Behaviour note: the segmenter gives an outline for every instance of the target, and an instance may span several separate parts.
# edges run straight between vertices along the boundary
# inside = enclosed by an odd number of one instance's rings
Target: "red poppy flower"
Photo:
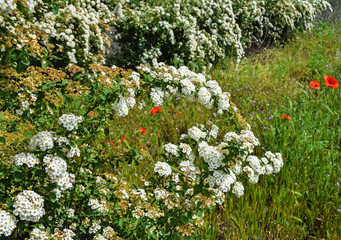
[[[149,131],[145,128],[140,127],[139,129],[141,133],[141,134],[145,134]]]
[[[152,114],[154,115],[158,112],[162,110],[162,108],[158,106],[156,107],[154,107],[151,111]]]
[[[282,118],[289,120],[293,120],[291,119],[293,118],[288,115],[282,114]]]
[[[122,140],[118,139],[118,143],[121,143],[121,141]]]
[[[160,133],[158,131],[157,136],[160,136]]]
[[[125,134],[123,138],[126,142],[126,140],[127,136]]]
[[[319,82],[315,80],[316,81],[312,81],[309,83],[310,87],[314,88],[315,89],[321,89],[320,84]]]
[[[179,112],[178,115],[181,116],[182,114],[182,112]]]
[[[338,88],[339,86],[337,79],[333,77],[329,76],[326,76],[325,75],[324,80],[325,85],[333,89]]]
[[[115,143],[111,141],[110,144],[111,146],[115,146]]]

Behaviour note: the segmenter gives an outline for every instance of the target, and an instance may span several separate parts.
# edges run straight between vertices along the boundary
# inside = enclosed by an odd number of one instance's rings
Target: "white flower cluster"
[[[51,132],[46,131],[42,131],[35,135],[30,139],[28,147],[30,151],[36,150],[45,151],[49,149],[52,149],[54,145],[53,140],[53,136]]]
[[[147,194],[145,190],[143,189],[136,189],[138,190],[133,189],[130,193],[136,195],[138,195],[140,199],[147,201]]]
[[[278,153],[274,154],[269,151],[268,150],[265,154],[266,157],[262,157],[260,160],[258,157],[250,155],[247,157],[245,161],[249,163],[249,166],[244,166],[243,171],[247,173],[249,178],[250,183],[254,184],[258,182],[259,178],[260,175],[264,175],[264,174],[268,175],[279,172],[281,167],[284,165],[282,157],[280,153]]]
[[[78,116],[76,116],[73,114],[63,114],[59,119],[58,123],[69,131],[77,130],[78,128],[78,124],[82,122],[82,117]]]
[[[80,157],[80,151],[78,147],[71,147],[67,152],[67,157],[70,158],[74,158],[72,157],[76,156]]]
[[[73,240],[73,236],[74,237],[77,235],[70,229],[63,229],[63,231],[56,229],[55,228],[55,232],[52,236],[53,239],[68,240]]]
[[[21,102],[21,108],[16,110],[16,114],[21,115],[23,114],[25,110],[27,110],[30,104],[29,103],[27,100],[25,100]],[[31,109],[30,111],[32,111]]]
[[[100,223],[97,222],[93,222],[90,228],[89,227],[89,232],[90,234],[94,234],[98,232],[101,228]]]
[[[164,95],[165,95],[163,91],[159,88],[152,88],[150,94],[150,96],[155,107],[156,106],[162,106],[163,102]]]
[[[259,145],[259,141],[250,130],[242,130],[240,134],[233,132],[226,133],[224,139],[225,141],[216,146],[209,145],[209,141],[210,137],[217,138],[219,127],[215,125],[211,125],[211,130],[207,130],[204,125],[199,125],[201,130],[195,126],[189,129],[187,137],[182,139],[192,138],[198,142],[197,151],[199,159],[195,161],[195,155],[189,144],[184,143],[180,143],[179,146],[170,143],[164,146],[171,146],[171,150],[165,150],[170,152],[174,149],[178,154],[179,150],[187,156],[193,156],[190,160],[180,162],[179,169],[184,175],[189,177],[194,181],[197,174],[204,170],[196,165],[201,158],[207,165],[207,169],[210,173],[206,180],[212,190],[213,188],[217,198],[216,203],[221,205],[223,194],[231,190],[238,198],[243,195],[244,191],[243,184],[238,180],[238,176],[244,173],[248,176],[250,183],[257,183],[260,175],[276,173],[279,172],[284,163],[280,153],[274,154],[268,151],[263,158],[259,159],[255,156],[249,154],[253,152],[254,147]],[[225,162],[225,158],[229,155],[231,147],[237,147],[238,153],[234,157],[234,162],[229,161]],[[173,178],[174,183],[178,183],[178,177]],[[237,144],[230,144],[233,142]]]
[[[162,162],[158,161],[155,165],[154,168],[154,172],[158,173],[160,176],[164,176],[166,177],[171,175],[172,171],[172,169],[170,165],[164,162]]]
[[[171,154],[173,156],[178,157],[179,155],[179,151],[178,153],[179,149],[178,146],[174,145],[176,144],[169,143],[167,144],[166,144],[163,146],[165,151],[166,151],[167,154]]]
[[[198,167],[194,165],[195,164],[191,161],[187,160],[188,161],[183,161],[179,164],[179,168],[181,172],[182,171],[184,175],[190,178],[194,181],[196,178],[196,174],[200,173],[200,171]]]
[[[120,95],[117,100],[113,103],[113,108],[117,116],[122,117],[128,115],[130,109],[131,109],[135,106],[136,102],[135,96],[135,92],[133,88],[128,88],[127,95],[124,96]]]
[[[156,200],[166,199],[169,195],[169,191],[168,193],[166,190],[158,188],[154,189],[154,195]]]
[[[188,131],[188,136],[198,142],[198,140],[199,142],[201,138],[202,139],[206,138],[207,134],[199,129],[198,127],[195,126],[191,127]]]
[[[17,221],[13,215],[3,210],[0,210],[0,238],[3,234],[6,237],[10,236],[12,232],[16,227],[16,223]]]
[[[236,175],[232,172],[231,172],[228,174],[223,171],[219,170],[213,172],[213,175],[210,175],[207,179],[210,186],[212,189],[214,186],[218,186],[218,190],[223,192],[225,193],[229,191],[230,191],[231,187],[232,184],[236,182]]]
[[[45,169],[52,182],[57,183],[57,184],[61,189],[63,191],[72,187],[72,185],[75,181],[75,177],[74,174],[68,173],[67,170],[67,163],[61,158],[55,155],[46,155],[43,160],[44,163],[46,167]]]
[[[218,130],[219,132],[219,127],[215,125],[214,124],[211,128],[211,132],[210,130],[209,135],[213,137],[213,138],[217,138]]]
[[[199,156],[203,158],[203,159],[208,165],[208,170],[211,171],[212,171],[221,167],[225,165],[222,160],[224,159],[224,155],[223,154],[219,149],[218,147],[209,146],[206,141],[202,141],[201,143],[200,141],[198,148]]]
[[[45,229],[35,228],[34,228],[30,234],[30,236],[29,240],[47,240],[51,238],[51,237]]]
[[[21,165],[25,164],[30,168],[39,163],[39,160],[34,154],[30,153],[22,153],[15,155],[12,159],[13,163],[17,166],[23,166]]]
[[[17,216],[22,220],[30,221],[34,222],[38,222],[41,217],[45,214],[44,205],[44,201],[43,197],[42,197],[33,191],[31,190],[24,190],[24,191],[20,193],[15,197],[15,201],[13,205],[14,210],[13,214]]]
[[[259,146],[260,145],[259,141],[254,135],[252,131],[248,130],[242,130],[240,135],[239,135],[234,132],[229,132],[224,136],[224,140],[227,142],[231,141],[235,141],[241,145],[240,149],[244,150],[246,154],[247,153],[252,153],[255,146]]]
[[[106,237],[108,239],[113,239],[116,233],[115,232],[113,228],[109,226],[103,229],[103,233],[104,237]]]
[[[92,207],[91,208],[91,209],[96,210],[97,210],[102,213],[106,212],[107,210],[108,212],[108,209],[106,205],[107,204],[105,200],[101,200],[101,203],[98,199],[92,198],[90,198],[88,203],[88,206]]]
[[[16,5],[15,1],[11,0],[0,0],[0,14],[3,15],[7,14],[11,12],[16,9]]]
[[[132,72],[128,80],[122,78],[120,84],[124,85],[128,90],[125,96],[120,95],[113,104],[113,108],[116,116],[122,117],[128,115],[130,109],[131,109],[135,106],[137,101],[135,98],[135,89],[139,88],[141,81],[140,74],[148,74],[152,75],[154,81],[162,81],[166,84],[163,84],[159,87],[151,87],[149,93],[150,98],[152,101],[154,106],[162,106],[165,99],[171,100],[173,97],[182,96],[192,101],[196,100],[208,109],[211,109],[217,100],[218,109],[217,113],[221,115],[224,111],[228,111],[230,105],[229,100],[230,93],[223,92],[221,88],[217,82],[212,80],[206,81],[204,74],[198,74],[188,69],[187,67],[183,66],[178,69],[172,66],[167,66],[161,62],[156,69],[154,72],[149,67],[142,65],[137,67],[141,73]],[[144,103],[139,101],[140,103],[139,109],[143,109]]]
[[[105,24],[113,18],[113,14],[104,3],[102,3],[98,0],[93,1],[87,0],[81,0],[70,4],[59,5],[59,10],[57,14],[47,11],[44,14],[39,20],[34,22],[34,25],[39,29],[46,33],[51,38],[57,40],[58,46],[66,55],[69,61],[76,64],[86,60],[91,61],[95,60],[95,54],[103,54],[105,50],[105,45],[108,45],[108,37],[105,32]],[[40,2],[39,9],[47,9],[48,5],[44,3]]]

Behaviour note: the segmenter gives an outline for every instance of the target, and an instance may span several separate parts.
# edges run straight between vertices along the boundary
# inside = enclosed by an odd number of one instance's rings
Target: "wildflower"
[[[178,115],[181,116],[182,114],[182,112],[179,112]]]
[[[293,118],[288,115],[282,114],[282,118],[289,120],[293,120],[291,119]]]
[[[141,134],[145,134],[149,131],[145,128],[141,127],[139,129],[141,133]]]
[[[152,114],[154,115],[158,112],[162,110],[162,109],[159,105],[158,107],[154,107],[151,111]]]
[[[112,140],[110,143],[111,146],[115,146],[115,144]]]
[[[324,80],[325,85],[333,89],[338,88],[339,86],[339,85],[336,78],[330,76],[326,76],[325,75]]]
[[[315,89],[321,89],[320,84],[319,82],[315,80],[316,81],[312,81],[309,83],[310,87],[314,88]]]
[[[127,135],[124,135],[123,139],[125,140],[123,141],[126,141]]]

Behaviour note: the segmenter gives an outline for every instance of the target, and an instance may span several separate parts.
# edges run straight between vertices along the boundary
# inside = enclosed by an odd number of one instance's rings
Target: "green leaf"
[[[55,4],[52,6],[52,13],[55,15],[57,15],[59,11],[59,6]]]
[[[55,86],[55,83],[54,82],[50,82],[48,83],[47,83],[44,85],[42,87],[43,90],[48,89]]]
[[[56,196],[55,192],[50,192],[49,196],[52,203],[53,201],[53,203],[56,202]]]
[[[292,216],[293,219],[298,221],[302,223],[303,223],[302,219],[298,218],[299,217]]]
[[[64,85],[68,83],[68,79],[64,79],[61,84],[62,85]]]
[[[188,222],[188,217],[184,215],[181,215],[180,219],[184,224]]]
[[[26,176],[22,173],[18,173],[20,174],[16,174],[14,180],[15,182],[19,182],[23,180],[25,177]]]
[[[26,57],[21,60],[21,61],[24,65],[28,66],[30,63],[29,59]]]
[[[75,141],[73,139],[72,141],[71,139],[70,144],[72,147],[77,147],[77,145]]]

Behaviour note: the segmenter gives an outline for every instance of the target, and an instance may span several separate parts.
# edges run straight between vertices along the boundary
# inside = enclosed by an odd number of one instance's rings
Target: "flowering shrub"
[[[116,15],[117,19],[114,23],[113,39],[119,44],[119,51],[108,58],[108,62],[123,66],[133,67],[141,63],[152,63],[163,62],[184,63],[193,67],[201,67],[204,62],[211,63],[228,56],[234,55],[240,60],[244,55],[244,51],[246,47],[263,45],[275,41],[284,39],[296,29],[310,29],[315,16],[321,11],[330,6],[327,1],[321,0],[298,1],[284,0],[277,0],[255,1],[247,0],[233,1],[229,0],[223,1],[206,0],[200,1],[182,1],[176,0],[151,5],[146,1],[139,1],[132,3],[123,1],[116,6]]]
[[[31,66],[26,73],[19,74],[14,71],[3,70],[0,84],[6,87],[1,90],[1,132],[5,133],[1,143],[3,154],[0,164],[1,179],[0,192],[0,234],[17,238],[96,239],[123,239],[127,238],[174,239],[187,236],[197,236],[206,211],[223,202],[226,195],[230,191],[238,197],[242,197],[246,178],[253,184],[258,182],[260,176],[279,172],[284,161],[279,153],[266,152],[262,159],[254,155],[254,150],[260,143],[238,112],[229,95],[213,80],[207,80],[205,76],[191,71],[186,67],[177,68],[162,64],[155,69],[142,65],[137,67],[139,72],[127,71],[116,67],[110,68],[92,64],[88,70],[72,65],[63,71],[50,68],[42,69]],[[234,131],[230,131],[223,122],[201,124],[188,128],[186,134],[181,135],[178,142],[164,144],[161,153],[151,153],[154,175],[140,177],[141,185],[133,187],[127,182],[117,166],[120,161],[135,162],[148,157],[148,153],[138,150],[126,143],[127,148],[114,157],[102,141],[108,134],[108,128],[118,118],[123,118],[136,109],[158,106],[157,110],[163,112],[168,102],[173,102],[175,97],[198,103],[210,111],[214,111],[231,122]],[[7,137],[18,132],[21,137],[20,141],[12,141]],[[32,126],[22,133],[21,124]],[[141,134],[148,135],[148,129],[140,127]]]
[[[84,66],[93,62],[99,62],[103,60],[103,55],[105,52],[105,46],[109,44],[109,39],[105,32],[108,30],[110,20],[113,18],[112,12],[106,4],[96,1],[83,0],[79,1],[55,1],[51,4],[50,1],[2,1],[0,10],[1,14],[0,19],[0,57],[2,65],[11,65],[19,71],[23,71],[28,65],[41,65],[44,69],[48,66],[62,67],[67,66],[69,62]]]

